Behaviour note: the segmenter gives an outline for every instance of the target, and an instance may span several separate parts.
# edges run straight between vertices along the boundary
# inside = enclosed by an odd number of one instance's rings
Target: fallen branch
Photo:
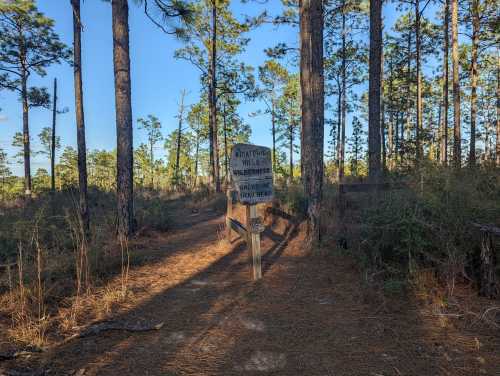
[[[14,350],[6,352],[0,352],[0,362],[4,361],[11,360],[24,356],[29,356],[33,354],[34,353],[41,353],[43,349],[37,348],[25,348],[27,349],[19,350]]]
[[[157,324],[143,323],[135,323],[119,322],[107,321],[94,324],[71,336],[66,339],[65,342],[69,341],[76,338],[82,338],[99,334],[106,331],[116,331],[118,330],[132,332],[145,332],[150,331],[159,330],[163,327],[164,323],[162,322]]]

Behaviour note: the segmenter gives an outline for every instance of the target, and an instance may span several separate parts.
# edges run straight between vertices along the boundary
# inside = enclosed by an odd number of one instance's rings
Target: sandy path
[[[441,326],[406,300],[391,308],[391,313],[380,311],[380,302],[371,300],[364,291],[361,275],[346,257],[322,256],[306,257],[301,246],[303,238],[300,228],[293,232],[292,224],[278,218],[263,236],[264,278],[258,283],[252,282],[244,244],[240,238],[229,244],[219,240],[223,217],[207,212],[192,216],[187,209],[178,210],[184,221],[174,232],[155,242],[155,261],[133,270],[130,285],[134,297],[113,319],[131,322],[163,322],[164,326],[158,331],[139,333],[112,331],[72,341],[58,347],[31,362],[48,374],[113,375],[357,375],[377,376],[384,375],[500,375],[500,342],[498,332],[480,337]],[[478,351],[476,341],[481,344]]]

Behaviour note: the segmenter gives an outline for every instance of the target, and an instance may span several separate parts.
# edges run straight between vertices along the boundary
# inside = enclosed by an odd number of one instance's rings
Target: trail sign
[[[271,156],[271,150],[266,147],[247,144],[235,144],[232,150],[230,165],[231,175],[241,203],[251,205],[262,202],[267,202],[273,200],[273,176]]]

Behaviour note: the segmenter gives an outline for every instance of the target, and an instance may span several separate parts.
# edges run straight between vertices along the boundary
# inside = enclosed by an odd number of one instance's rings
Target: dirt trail
[[[258,283],[252,283],[244,242],[236,238],[230,245],[219,239],[224,218],[206,210],[192,216],[190,210],[179,207],[177,217],[183,221],[173,232],[151,242],[151,254],[155,261],[132,271],[130,283],[131,301],[112,319],[123,321],[165,323],[160,330],[143,333],[112,331],[70,341],[24,364],[50,374],[105,375],[345,375],[500,375],[499,332],[481,336],[440,326],[437,320],[426,316],[412,304],[405,301],[391,308],[390,314],[381,309],[380,301],[370,299],[364,292],[361,275],[347,257],[323,256],[307,257],[302,250],[303,231],[282,219],[274,219],[262,239],[264,278]]]

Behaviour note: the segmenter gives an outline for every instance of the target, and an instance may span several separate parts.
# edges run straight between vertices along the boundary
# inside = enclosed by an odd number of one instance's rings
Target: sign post
[[[262,277],[261,264],[260,234],[265,229],[257,212],[257,203],[272,201],[273,197],[273,177],[271,155],[271,150],[266,147],[247,144],[236,144],[233,148],[231,156],[230,165],[232,180],[238,195],[238,201],[246,206],[246,229],[241,230],[241,224],[231,218],[232,212],[232,195],[230,191],[228,194],[228,211],[226,221],[228,229],[227,236],[230,241],[230,233],[232,229],[240,233],[244,232],[245,237],[249,251],[249,259],[252,258],[253,272],[253,276],[256,281]]]

